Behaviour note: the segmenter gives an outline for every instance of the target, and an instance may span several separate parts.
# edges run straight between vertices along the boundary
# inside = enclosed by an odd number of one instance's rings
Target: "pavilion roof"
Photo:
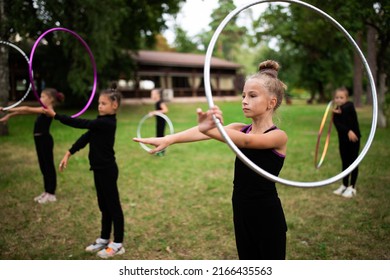
[[[152,65],[180,67],[190,67],[203,68],[205,61],[205,56],[207,55],[201,54],[185,53],[169,52],[159,51],[139,50],[134,58],[138,63],[146,65]],[[223,59],[212,57],[211,62],[211,67],[216,68],[237,69],[241,67],[241,65],[233,62],[228,61]]]

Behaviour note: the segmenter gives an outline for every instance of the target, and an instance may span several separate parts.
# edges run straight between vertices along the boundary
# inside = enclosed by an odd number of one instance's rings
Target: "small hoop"
[[[73,118],[77,117],[84,113],[88,108],[92,102],[96,91],[97,85],[97,73],[96,64],[92,52],[86,42],[75,32],[65,28],[61,27],[56,27],[58,28],[53,28],[48,30],[41,34],[34,44],[30,55],[29,74],[30,82],[32,86],[32,90],[36,98],[41,105],[45,108],[46,107],[41,101],[34,85],[33,70],[32,70],[34,54],[37,47],[41,40],[49,33],[56,31],[61,31],[68,32],[79,40],[87,51],[89,55],[92,64],[93,70],[93,81],[94,79],[92,91],[89,99],[87,103],[83,109],[79,112],[71,116]]]
[[[378,113],[378,105],[375,84],[370,67],[359,47],[349,33],[334,19],[326,13],[319,9],[311,5],[301,1],[295,0],[254,0],[242,6],[235,9],[227,15],[217,28],[208,46],[205,59],[204,70],[204,83],[206,96],[208,103],[210,109],[214,107],[210,79],[210,69],[212,53],[217,40],[227,23],[240,12],[254,5],[262,3],[281,2],[297,4],[312,10],[331,22],[338,30],[342,32],[359,56],[365,68],[367,74],[371,89],[373,109],[372,114],[372,123],[370,133],[366,144],[357,158],[348,168],[333,177],[321,181],[309,182],[303,182],[288,180],[269,173],[258,166],[251,161],[241,152],[228,135],[220,121],[214,115],[213,118],[219,131],[228,145],[236,154],[239,159],[255,172],[269,180],[289,186],[307,188],[312,187],[319,187],[331,184],[341,179],[353,171],[362,160],[367,153],[374,138],[377,123]]]
[[[320,168],[323,162],[326,155],[329,144],[331,133],[332,126],[333,122],[333,112],[332,114],[329,123],[328,131],[323,150],[320,160],[317,164],[317,160],[318,156],[320,142],[323,131],[324,126],[329,112],[332,107],[333,101],[330,101],[328,104],[323,116],[318,134],[316,146],[315,151],[314,164],[316,169]]]
[[[158,112],[157,112],[153,114],[155,115],[146,114],[140,121],[137,128],[137,136],[138,138],[142,138],[141,134],[141,130],[142,126],[146,119],[150,118],[154,116],[158,116],[164,119],[168,124],[170,130],[170,134],[174,134],[174,128],[172,123],[168,116],[162,113]],[[143,143],[139,142],[140,146],[146,151],[148,152],[153,150]]]
[[[28,95],[32,87],[30,82],[28,89],[27,90],[21,99],[15,103],[9,106],[3,108],[4,111],[6,111],[13,108],[17,106],[22,102],[23,102]],[[29,60],[27,56],[23,51],[23,50],[19,48],[19,47],[9,42],[3,41],[0,40],[0,44],[8,45],[9,46],[15,49],[24,57],[27,62],[28,66],[29,64]]]

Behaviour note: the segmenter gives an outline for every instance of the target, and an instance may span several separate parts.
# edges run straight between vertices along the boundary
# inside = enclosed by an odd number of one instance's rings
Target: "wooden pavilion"
[[[159,88],[163,89],[166,97],[194,97],[205,96],[203,75],[204,67],[205,55],[188,53],[165,52],[141,50],[134,57],[136,64],[136,70],[132,79],[127,80],[123,79],[118,81],[118,88],[122,93],[125,98],[146,98],[150,96],[150,90],[153,88]],[[242,77],[238,72],[241,65],[221,59],[212,57],[210,72],[213,95],[218,96],[234,96],[241,90],[243,83]]]

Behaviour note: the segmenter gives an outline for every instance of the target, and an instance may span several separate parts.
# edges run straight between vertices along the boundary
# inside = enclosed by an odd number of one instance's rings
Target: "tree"
[[[121,0],[101,1],[97,4],[96,0],[74,0],[70,1],[56,0],[47,1],[25,0],[0,0],[4,8],[4,15],[1,15],[1,31],[0,38],[5,41],[13,41],[16,35],[20,36],[23,42],[29,42],[28,48],[31,48],[31,42],[37,39],[43,31],[56,26],[62,26],[77,32],[87,43],[93,52],[97,66],[99,82],[99,87],[107,87],[109,80],[117,78],[122,73],[131,71],[132,62],[127,50],[134,52],[141,48],[153,45],[157,34],[166,27],[163,15],[167,13],[176,14],[179,9],[179,3],[184,0],[151,1],[143,0]],[[47,45],[37,47],[36,56],[40,56],[40,63],[34,61],[34,73],[42,70],[46,82],[66,93],[66,100],[73,102],[85,102],[92,83],[92,74],[90,61],[85,51],[77,40],[66,33],[57,32],[48,34],[45,38]]]
[[[382,128],[387,127],[387,121],[384,110],[386,103],[386,99],[385,95],[388,90],[388,82],[390,62],[390,0],[384,0],[380,1],[368,1],[369,3],[363,11],[365,12],[361,16],[367,26],[368,34],[368,53],[369,63],[375,79],[378,97],[379,110],[378,115],[378,126]]]
[[[246,28],[238,26],[237,22],[237,18],[233,18],[225,27],[221,33],[216,44],[213,54],[213,56],[219,57],[231,61],[235,61],[235,54],[240,47],[244,40],[246,32]],[[219,0],[218,2],[219,6],[214,10],[212,12],[211,17],[211,21],[209,25],[211,30],[208,32],[203,33],[200,37],[202,42],[204,46],[208,46],[215,31],[219,25],[228,14],[236,8],[232,0]]]
[[[198,48],[198,44],[195,42],[193,42],[197,39],[193,38],[189,38],[185,30],[178,26],[175,26],[175,36],[174,47],[177,52],[190,53],[197,53],[201,51]]]
[[[258,43],[264,40],[275,38],[277,39],[276,48],[278,52],[282,53],[281,57],[288,58],[288,62],[281,61],[285,71],[299,73],[299,75],[294,75],[295,80],[292,86],[303,87],[310,91],[312,97],[309,102],[313,101],[316,94],[319,94],[319,101],[323,102],[329,99],[326,93],[330,91],[336,85],[343,84],[350,86],[347,82],[349,78],[347,74],[351,68],[351,59],[352,53],[341,33],[336,31],[335,27],[312,11],[296,5],[286,6],[274,5],[270,5],[255,23]],[[286,82],[292,82],[287,79]]]

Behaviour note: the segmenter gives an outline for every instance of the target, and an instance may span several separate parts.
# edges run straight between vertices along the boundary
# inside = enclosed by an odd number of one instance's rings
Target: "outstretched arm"
[[[32,114],[40,114],[44,113],[44,108],[42,107],[37,107],[23,106],[19,106],[21,107],[12,108],[6,111],[10,113],[7,113],[2,119],[1,117],[0,122],[4,122],[9,120],[8,119],[12,117],[17,115]],[[1,111],[3,109],[1,108],[0,108]]]
[[[200,132],[198,126],[196,126],[191,128],[184,131],[169,135],[163,137],[145,138],[133,138],[133,141],[151,145],[156,147],[149,152],[153,154],[162,150],[173,144],[182,143],[194,142],[198,141],[207,140],[211,138]]]
[[[281,130],[275,130],[271,132],[263,134],[246,134],[241,132],[240,129],[244,126],[241,124],[232,124],[225,127],[226,132],[236,146],[240,148],[261,149],[276,149],[279,153],[285,154],[286,150],[287,136],[285,132]],[[223,123],[222,112],[216,105],[215,107],[205,113],[198,109],[198,116],[199,130],[206,135],[213,139],[225,142],[224,138],[216,127],[215,123],[213,119],[213,115]]]

